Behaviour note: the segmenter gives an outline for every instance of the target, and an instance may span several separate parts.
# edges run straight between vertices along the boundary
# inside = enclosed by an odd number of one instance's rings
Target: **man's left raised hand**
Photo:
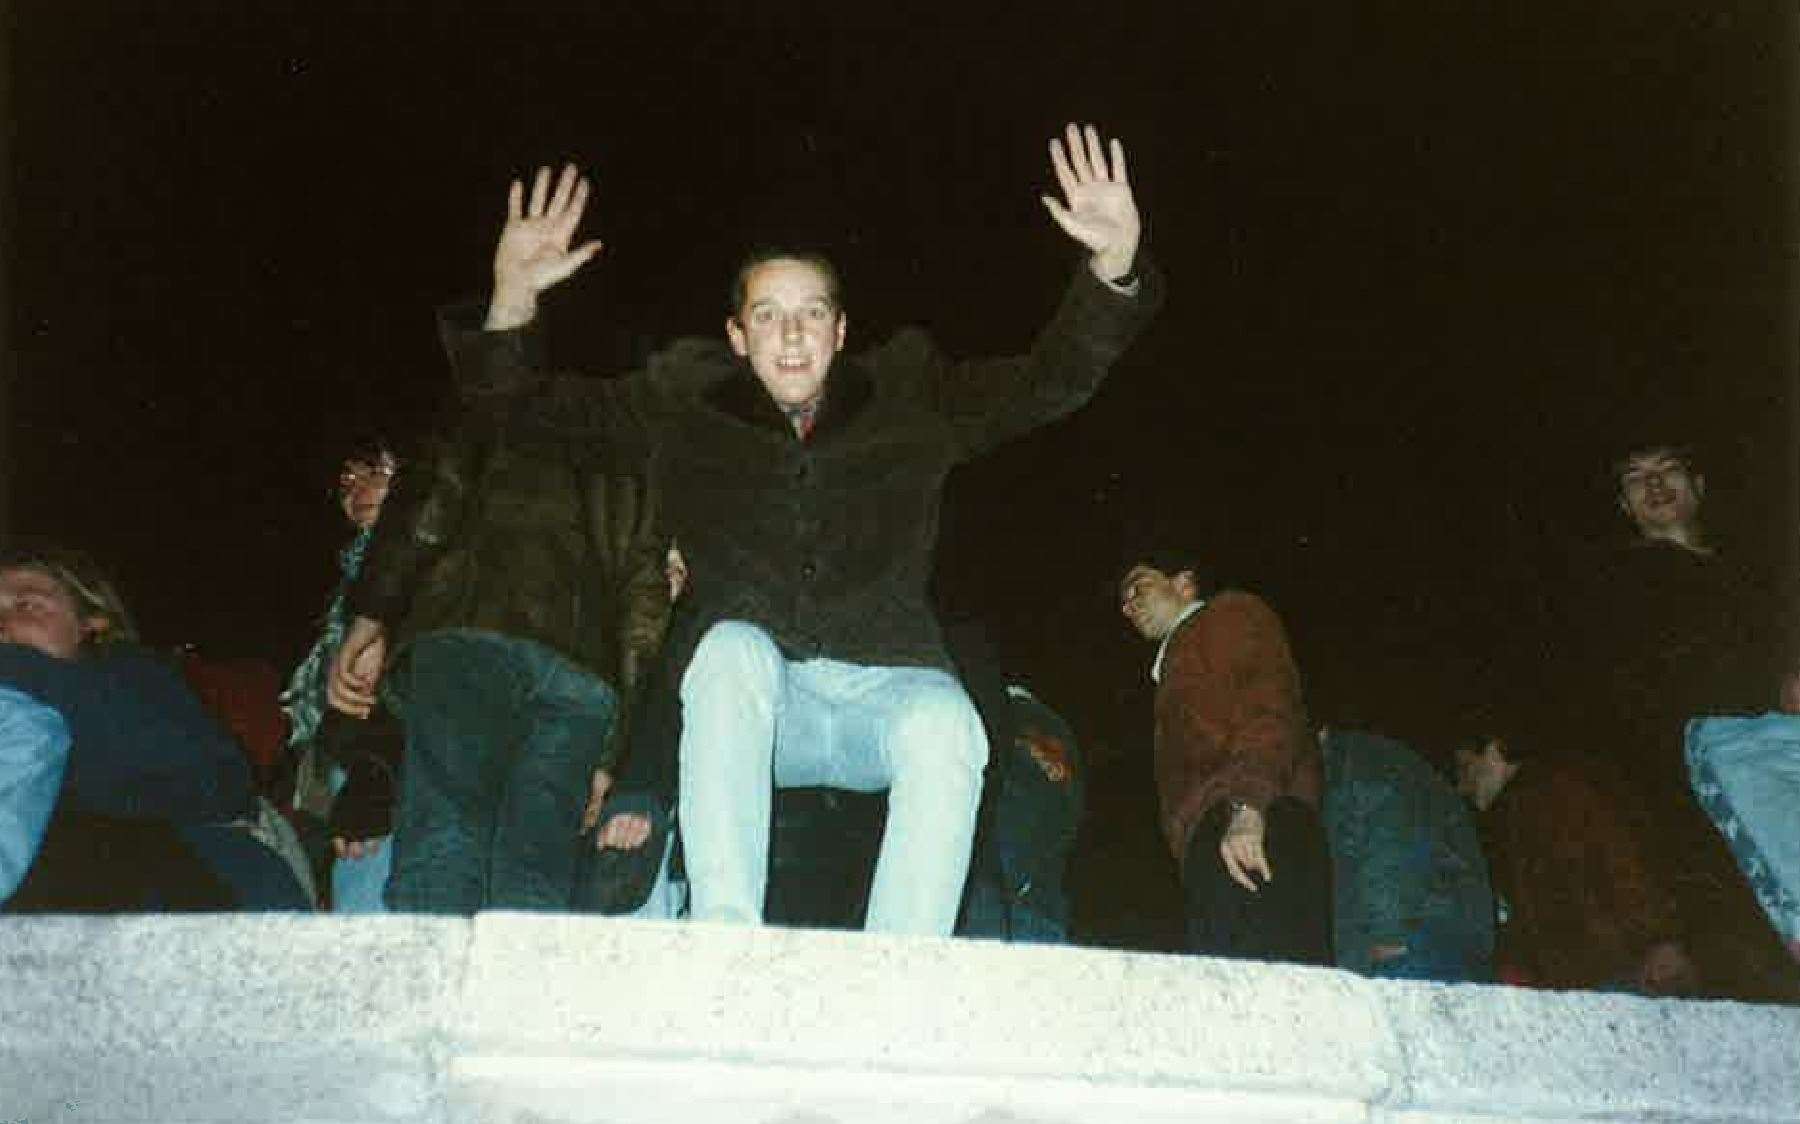
[[[1060,201],[1049,194],[1041,197],[1052,218],[1075,240],[1092,251],[1091,268],[1102,281],[1111,282],[1132,272],[1141,232],[1139,215],[1127,174],[1124,148],[1116,138],[1103,147],[1099,132],[1092,124],[1079,128],[1072,123],[1066,127],[1065,138],[1052,138],[1049,143],[1051,163],[1063,197]]]

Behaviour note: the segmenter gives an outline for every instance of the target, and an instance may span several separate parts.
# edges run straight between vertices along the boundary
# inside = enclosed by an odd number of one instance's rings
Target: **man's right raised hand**
[[[487,331],[517,328],[535,318],[538,294],[572,275],[601,249],[601,242],[592,239],[570,250],[570,243],[586,205],[591,186],[572,164],[567,164],[552,187],[552,171],[546,166],[536,171],[528,206],[522,181],[514,180],[509,187],[507,217],[494,255],[494,289],[485,325]]]

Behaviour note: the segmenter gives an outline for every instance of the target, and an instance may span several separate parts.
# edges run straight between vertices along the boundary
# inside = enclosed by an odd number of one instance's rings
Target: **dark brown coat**
[[[449,628],[473,628],[545,644],[608,683],[619,696],[621,731],[641,676],[658,649],[669,611],[662,555],[668,538],[658,529],[654,496],[641,477],[617,474],[582,444],[521,433],[496,402],[482,402],[465,412],[422,462],[397,476],[358,579],[348,594],[349,611],[387,624],[392,655],[418,634]]]
[[[906,329],[868,352],[837,359],[810,439],[799,440],[752,372],[719,341],[681,341],[653,359],[646,371],[612,380],[540,377],[532,368],[530,332],[463,332],[451,336],[451,354],[466,392],[517,401],[525,415],[556,437],[589,442],[625,471],[647,472],[664,503],[666,525],[685,553],[693,579],[679,635],[670,635],[670,657],[682,667],[701,634],[718,620],[744,620],[768,630],[790,658],[826,657],[869,666],[951,666],[928,595],[944,480],[957,463],[1082,406],[1161,301],[1157,271],[1144,264],[1138,293],[1122,296],[1079,267],[1060,306],[1027,353],[1008,358],[958,362],[943,355],[923,332]]]

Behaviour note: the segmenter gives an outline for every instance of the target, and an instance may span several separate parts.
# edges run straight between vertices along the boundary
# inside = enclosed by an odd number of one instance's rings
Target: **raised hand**
[[[521,180],[514,180],[509,187],[507,218],[495,250],[493,265],[495,284],[486,326],[490,331],[516,327],[535,317],[537,294],[572,275],[602,249],[600,241],[590,240],[570,249],[570,244],[587,202],[591,186],[570,163],[553,182],[549,167],[537,169],[528,202]]]
[[[1052,167],[1062,194],[1061,201],[1048,194],[1041,197],[1053,220],[1075,240],[1093,252],[1092,267],[1096,275],[1107,281],[1130,274],[1141,234],[1140,218],[1128,178],[1123,145],[1115,138],[1104,148],[1096,127],[1068,125],[1063,139],[1053,138],[1049,143]]]

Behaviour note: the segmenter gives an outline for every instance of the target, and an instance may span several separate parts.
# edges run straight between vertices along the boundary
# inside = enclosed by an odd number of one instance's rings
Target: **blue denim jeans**
[[[386,890],[386,905],[397,911],[469,915],[481,909],[567,910],[581,841],[578,833],[594,770],[602,760],[614,717],[615,695],[607,684],[540,643],[476,630],[444,630],[416,639],[387,679],[392,707],[404,724],[407,745],[392,843],[392,871]]]
[[[1691,720],[1686,731],[1686,754],[1696,798],[1718,827],[1767,916],[1793,955],[1800,959],[1800,814],[1800,717],[1770,713],[1760,717],[1706,718]]]
[[[825,786],[861,791],[889,790],[889,808],[865,920],[866,930],[947,935],[954,924],[967,868],[987,749],[985,732],[971,701],[953,676],[939,669],[867,667],[826,659],[788,661],[762,628],[729,620],[710,627],[698,646],[682,681],[683,727],[680,745],[679,813],[694,920],[760,923],[767,880],[772,787]]]
[[[12,688],[0,687],[0,904],[11,897],[35,859],[59,794],[70,745],[70,734],[59,712]]]
[[[385,888],[391,873],[393,857],[392,836],[382,836],[365,842],[379,845],[374,854],[366,854],[360,858],[336,857],[331,866],[331,907],[333,912],[350,914],[387,913],[384,897]]]

